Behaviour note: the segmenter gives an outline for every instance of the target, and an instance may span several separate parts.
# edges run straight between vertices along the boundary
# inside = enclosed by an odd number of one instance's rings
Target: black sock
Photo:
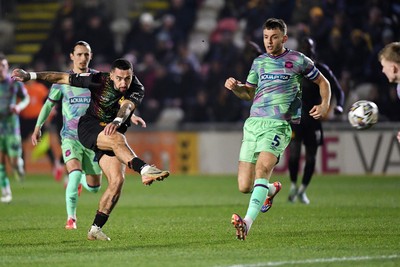
[[[101,228],[104,226],[107,221],[109,217],[110,216],[106,214],[99,211],[97,211],[93,224],[94,225],[95,225]]]
[[[144,166],[148,165],[147,164],[139,158],[137,157],[133,158],[129,163],[128,161],[128,166],[131,170],[132,169],[140,174],[140,172]]]

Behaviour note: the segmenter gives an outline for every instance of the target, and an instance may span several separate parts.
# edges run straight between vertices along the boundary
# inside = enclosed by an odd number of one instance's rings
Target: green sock
[[[82,172],[78,170],[74,170],[69,174],[68,178],[68,183],[66,189],[66,206],[68,217],[68,218],[72,218],[76,219],[76,210],[78,199],[78,188],[81,178]]]
[[[100,190],[101,186],[102,185],[96,186],[89,186],[87,183],[86,178],[86,174],[82,173],[81,179],[80,182],[85,189],[90,192],[96,193]]]
[[[1,191],[3,195],[7,194],[11,194],[11,191],[9,179],[7,176],[5,168],[3,164],[0,164],[0,183]]]
[[[253,191],[251,195],[250,201],[246,215],[246,217],[249,217],[254,221],[260,212],[261,207],[266,199],[267,198],[268,190],[268,180],[264,178],[259,178],[255,180],[254,188]]]
[[[3,164],[0,164],[0,186],[1,188],[5,188],[7,186],[8,180],[6,175],[5,168]]]

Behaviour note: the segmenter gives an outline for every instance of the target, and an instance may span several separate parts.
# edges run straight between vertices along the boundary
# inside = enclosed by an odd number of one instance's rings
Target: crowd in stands
[[[241,101],[224,88],[224,81],[228,76],[239,77],[244,83],[253,59],[256,53],[251,41],[259,45],[263,51],[262,36],[262,25],[267,18],[275,17],[284,19],[288,25],[289,40],[286,47],[296,50],[298,40],[304,36],[310,36],[316,41],[319,60],[327,64],[338,78],[346,94],[346,102],[345,111],[355,100],[366,99],[376,102],[380,108],[381,120],[400,121],[400,101],[397,97],[395,86],[388,83],[381,71],[381,67],[377,58],[377,52],[387,43],[400,40],[400,5],[399,1],[355,0],[227,0],[218,13],[217,26],[208,39],[209,49],[204,55],[199,56],[189,49],[189,37],[198,18],[197,13],[206,0],[170,0],[168,8],[156,13],[145,12],[127,23],[116,23],[116,18],[105,5],[107,1],[95,0],[79,2],[66,0],[60,10],[49,38],[35,57],[32,68],[64,71],[69,69],[69,50],[77,40],[86,40],[92,47],[94,57],[91,68],[107,71],[110,63],[118,57],[125,57],[133,63],[135,72],[146,88],[146,96],[139,110],[141,116],[149,123],[214,122],[239,122],[247,118],[250,103]],[[240,30],[240,41],[237,37]]]

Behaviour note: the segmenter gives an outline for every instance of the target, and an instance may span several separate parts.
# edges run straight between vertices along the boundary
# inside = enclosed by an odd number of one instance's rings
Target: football
[[[361,100],[356,102],[351,106],[351,107],[348,113],[348,119],[351,125],[355,128],[359,130],[362,130],[367,129],[371,127],[378,122],[378,115],[379,111],[377,106],[374,102],[365,100]]]

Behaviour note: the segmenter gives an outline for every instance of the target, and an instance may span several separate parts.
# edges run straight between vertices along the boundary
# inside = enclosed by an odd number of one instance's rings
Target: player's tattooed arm
[[[135,107],[136,107],[134,103],[129,100],[123,100],[121,104],[119,110],[115,119],[110,123],[105,126],[104,130],[104,134],[106,135],[110,135],[114,134],[121,125],[126,121],[130,114],[134,111]]]
[[[37,79],[47,81],[51,83],[67,84],[71,83],[69,81],[69,75],[68,73],[58,72],[28,72],[22,69],[14,69],[12,73],[12,77],[13,79],[18,81],[25,82],[29,80]]]
[[[70,84],[69,79],[69,75],[68,73],[56,72],[37,72],[37,79],[38,79],[50,82],[51,83],[66,84]]]
[[[112,123],[116,125],[118,127],[124,122],[126,121],[130,114],[134,111],[135,107],[135,105],[132,101],[126,100],[124,100],[121,104],[120,108],[115,119],[114,119]]]

